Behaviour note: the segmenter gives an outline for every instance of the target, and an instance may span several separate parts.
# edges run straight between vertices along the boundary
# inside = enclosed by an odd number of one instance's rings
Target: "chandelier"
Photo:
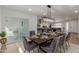
[[[55,18],[53,17],[52,19],[51,12],[52,14],[51,10],[52,6],[50,5],[45,6],[47,7],[47,15],[45,16],[43,16],[43,20],[49,22],[54,22]]]

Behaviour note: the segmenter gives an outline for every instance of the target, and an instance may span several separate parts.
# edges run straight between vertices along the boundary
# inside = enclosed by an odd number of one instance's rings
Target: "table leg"
[[[41,46],[39,46],[39,49],[45,53],[48,53],[46,51],[41,48]]]

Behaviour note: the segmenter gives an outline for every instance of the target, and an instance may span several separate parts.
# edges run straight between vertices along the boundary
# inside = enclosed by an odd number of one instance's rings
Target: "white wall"
[[[18,26],[19,30],[20,28],[22,19],[24,19],[28,20],[28,29],[29,31],[25,30],[29,33],[30,29],[31,30],[35,30],[37,33],[37,16],[26,14],[28,13],[25,13],[15,10],[3,7],[4,6],[0,6],[0,31],[3,31],[6,25],[8,25],[8,27],[12,29],[9,29],[14,31],[14,30],[18,31],[16,30]],[[14,37],[10,38],[9,36],[8,41],[10,43],[14,42]],[[11,23],[9,22],[8,24],[6,20],[11,21]],[[13,25],[12,26],[12,24],[13,24]],[[18,39],[19,39],[19,38],[18,37]]]
[[[78,20],[72,20],[74,21],[69,21],[69,32],[77,32],[78,34]]]
[[[7,17],[13,17],[19,19],[28,19],[29,21],[29,32],[31,30],[35,30],[37,33],[37,16],[26,14],[28,13],[24,13],[16,10],[9,9],[4,7],[1,7],[2,9],[1,13],[2,11],[2,22],[3,20],[2,27],[0,28],[5,29],[3,28],[6,24],[5,25],[6,20],[5,22],[6,18]],[[17,26],[16,24],[15,26]]]
[[[62,27],[64,27],[64,29],[63,28],[64,32],[76,32],[76,33],[79,33],[79,20],[70,20],[70,21],[67,21],[62,23],[63,24]],[[68,23],[66,26],[66,23]],[[68,27],[67,26],[68,25]],[[68,29],[67,28],[68,28]]]
[[[78,18],[78,26],[77,24],[78,28],[78,34],[79,32],[79,15]]]
[[[0,9],[0,33],[1,31],[1,7]]]
[[[37,17],[31,16],[29,22],[29,31],[34,30],[37,34]]]

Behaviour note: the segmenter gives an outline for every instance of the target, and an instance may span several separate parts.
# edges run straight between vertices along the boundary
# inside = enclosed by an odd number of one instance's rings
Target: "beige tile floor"
[[[79,45],[75,44],[69,44],[71,45],[66,52],[67,53],[79,53]]]
[[[5,53],[23,53],[23,50],[22,45],[17,44],[19,43],[15,43],[7,46],[7,51],[6,49]],[[69,46],[68,51],[67,49],[65,53],[79,53],[79,45],[75,44],[70,44],[70,48]],[[28,53],[27,50],[26,53]],[[37,49],[36,48],[36,50],[37,50]]]
[[[1,53],[19,53],[18,47],[17,47],[16,43],[12,44],[6,46],[7,48],[7,50],[0,50]]]

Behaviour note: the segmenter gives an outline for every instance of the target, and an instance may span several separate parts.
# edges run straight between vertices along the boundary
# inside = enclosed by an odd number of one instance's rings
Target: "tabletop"
[[[54,38],[54,36],[49,36],[51,37],[45,36],[47,37],[43,36],[41,37],[30,37],[30,41],[31,40],[36,43],[39,44],[43,43],[49,40]]]

